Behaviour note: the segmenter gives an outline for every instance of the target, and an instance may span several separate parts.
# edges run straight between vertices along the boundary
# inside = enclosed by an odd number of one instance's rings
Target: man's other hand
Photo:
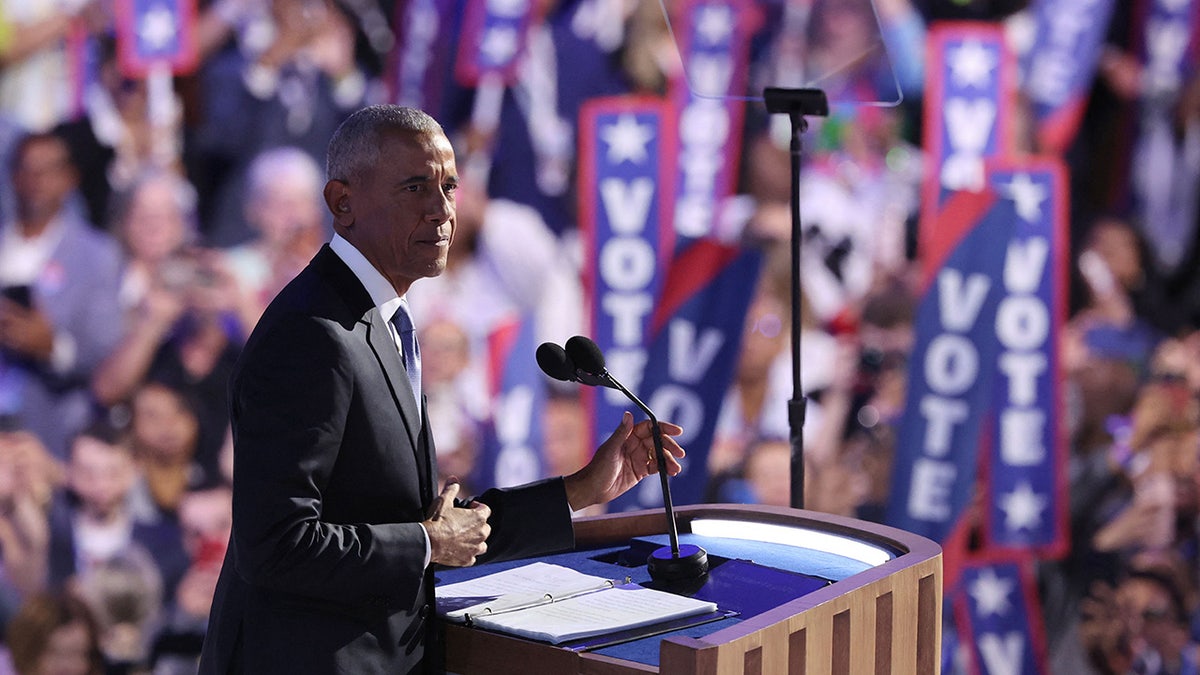
[[[430,540],[431,552],[431,562],[451,566],[461,567],[473,565],[477,557],[487,551],[486,540],[490,533],[490,527],[487,522],[491,512],[489,506],[473,501],[465,508],[456,508],[453,504],[461,486],[456,482],[449,482],[435,500],[428,520],[423,523]]]
[[[647,420],[634,425],[632,414],[626,410],[617,429],[599,447],[590,462],[577,472],[565,477],[565,485],[571,510],[578,511],[593,505],[606,503],[627,491],[642,479],[658,470],[651,423]],[[684,457],[685,452],[672,437],[682,434],[682,428],[670,422],[660,422],[666,470],[671,477],[683,470],[678,459]]]

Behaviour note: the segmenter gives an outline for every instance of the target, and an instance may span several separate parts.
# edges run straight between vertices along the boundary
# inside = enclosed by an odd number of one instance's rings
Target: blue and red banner
[[[684,72],[670,83],[670,98],[675,107],[679,137],[677,192],[674,210],[674,227],[681,240],[704,237],[713,231],[722,201],[736,190],[747,87],[750,36],[760,21],[757,8],[746,0],[687,0],[677,5],[678,11],[672,19]]]
[[[479,454],[475,462],[475,485],[505,487],[527,483],[544,477],[544,465],[542,420],[546,397],[546,379],[530,356],[536,351],[535,322],[531,315],[503,323],[488,336],[490,385],[493,408],[490,422],[485,428]]]
[[[1200,27],[1200,3],[1195,0],[1146,0],[1145,16],[1142,22],[1141,53],[1143,65],[1143,88],[1148,99],[1164,95],[1174,98],[1181,91],[1189,76],[1195,72],[1200,44],[1197,27]]]
[[[996,254],[1006,248],[1014,232],[1013,205],[988,189],[978,193],[958,192],[947,203],[942,221],[960,226],[938,233],[947,240],[944,259],[926,261],[926,288],[918,308],[905,408],[898,432],[891,494],[887,519],[889,524],[922,535],[940,543],[947,540],[975,494],[979,448],[991,403],[993,367],[998,351],[993,321],[1002,296],[1003,256]]]
[[[676,440],[688,450],[683,472],[670,479],[674,504],[702,504],[709,477],[705,469],[721,407],[738,362],[746,313],[757,285],[761,261],[760,251],[701,240],[690,245],[674,259],[661,299],[654,314],[647,360],[639,395],[660,418],[683,426],[683,434]],[[663,505],[660,481],[647,480],[612,503],[610,511],[649,508]]]
[[[988,159],[1004,156],[1011,147],[1013,116],[1010,98],[1015,90],[1016,63],[1006,45],[1002,27],[994,23],[974,22],[947,22],[934,24],[929,33],[927,47],[928,80],[924,106],[924,136],[929,158],[922,194],[920,250],[923,257],[931,254],[936,243],[928,238],[944,228],[938,223],[948,199],[957,191],[982,189],[985,181],[985,164]]]
[[[535,7],[533,0],[467,0],[455,68],[456,80],[463,86],[475,86],[486,78],[493,78],[510,84],[515,80],[518,61],[524,50],[529,28],[533,24]]]
[[[144,78],[156,64],[167,64],[174,75],[186,75],[196,67],[198,58],[195,36],[196,12],[195,0],[116,0],[116,34],[119,66],[123,75],[130,78]]]
[[[900,425],[892,493],[888,513],[889,523],[945,543],[960,526],[978,490],[977,479],[985,477],[981,518],[986,524],[985,545],[1055,555],[1066,550],[1065,455],[1060,410],[1061,389],[1057,338],[1065,317],[1067,195],[1063,168],[1056,160],[1035,159],[989,165],[983,191],[954,193],[946,203],[938,232],[929,234],[931,253],[924,261],[926,289],[918,310],[905,413]]]
[[[396,4],[393,24],[396,43],[388,63],[385,81],[388,87],[389,100],[394,103],[424,110],[434,114],[440,109],[450,61],[453,57],[454,33],[456,21],[457,0],[401,0]]]
[[[589,100],[581,110],[579,129],[579,213],[584,245],[584,289],[588,303],[589,334],[606,356],[608,370],[631,391],[637,393],[648,361],[647,347],[651,316],[662,290],[674,242],[670,216],[673,199],[673,162],[675,143],[670,107],[662,100],[636,97],[612,97]],[[594,427],[591,436],[597,444],[606,438],[630,404],[618,390],[588,388],[583,393]]]
[[[1014,230],[1005,250],[1003,275],[1000,279],[1003,296],[997,308],[992,339],[999,346],[992,408],[995,418],[987,463],[986,543],[989,547],[1019,549],[1053,557],[1066,553],[1067,533],[1066,431],[1059,410],[1063,396],[1059,339],[1066,317],[1065,297],[1068,250],[1067,184],[1063,165],[1049,159],[997,165],[989,170],[989,188],[1010,200],[1014,208]]]
[[[1023,59],[1023,89],[1030,103],[1035,121],[1038,146],[1042,152],[1061,154],[1076,135],[1094,78],[1114,5],[1113,0],[1034,0],[1031,4],[1035,25],[1034,43]]]
[[[1048,673],[1043,625],[1031,560],[990,556],[970,560],[963,568],[957,584],[947,593],[954,607],[955,623],[962,642],[969,645],[974,672],[984,675],[1043,675]]]

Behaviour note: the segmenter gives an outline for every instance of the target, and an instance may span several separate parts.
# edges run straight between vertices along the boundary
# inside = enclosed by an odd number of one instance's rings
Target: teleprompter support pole
[[[764,90],[764,99],[768,113],[789,115],[791,126],[790,159],[791,171],[791,338],[793,397],[789,402],[788,413],[791,451],[790,504],[793,508],[804,508],[804,455],[803,432],[807,401],[801,384],[801,299],[800,252],[802,241],[802,232],[800,212],[800,180],[802,149],[802,135],[807,129],[807,116],[827,116],[829,112],[827,97],[820,89],[790,89],[769,87]]]

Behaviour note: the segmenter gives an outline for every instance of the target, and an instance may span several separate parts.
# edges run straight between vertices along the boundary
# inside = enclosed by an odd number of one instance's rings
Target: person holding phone
[[[56,457],[65,457],[68,440],[91,421],[92,407],[87,386],[92,369],[110,352],[122,334],[122,315],[118,307],[120,256],[117,244],[86,221],[73,200],[79,181],[66,141],[51,133],[34,133],[20,139],[13,150],[12,165],[17,217],[0,224],[0,288],[6,289],[0,299],[0,415],[8,415],[37,436]]]

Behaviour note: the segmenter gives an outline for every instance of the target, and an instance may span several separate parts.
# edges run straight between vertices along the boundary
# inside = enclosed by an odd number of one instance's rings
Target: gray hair
[[[307,183],[314,192],[319,192],[324,181],[317,161],[307,152],[292,146],[281,146],[261,152],[253,160],[248,169],[247,178],[247,194],[252,198],[263,193],[272,185],[282,180]]]
[[[155,167],[149,167],[140,171],[123,190],[116,192],[110,205],[108,217],[111,229],[119,228],[129,215],[135,202],[141,191],[152,184],[165,183],[171,191],[174,204],[178,209],[184,221],[194,235],[197,228],[197,205],[198,197],[196,189],[187,178],[174,171]]]
[[[394,105],[374,105],[360,109],[345,119],[332,136],[328,147],[326,171],[328,180],[346,181],[375,166],[380,157],[380,147],[385,133],[400,131],[422,134],[429,133],[445,134],[439,123],[426,113],[418,109]]]

